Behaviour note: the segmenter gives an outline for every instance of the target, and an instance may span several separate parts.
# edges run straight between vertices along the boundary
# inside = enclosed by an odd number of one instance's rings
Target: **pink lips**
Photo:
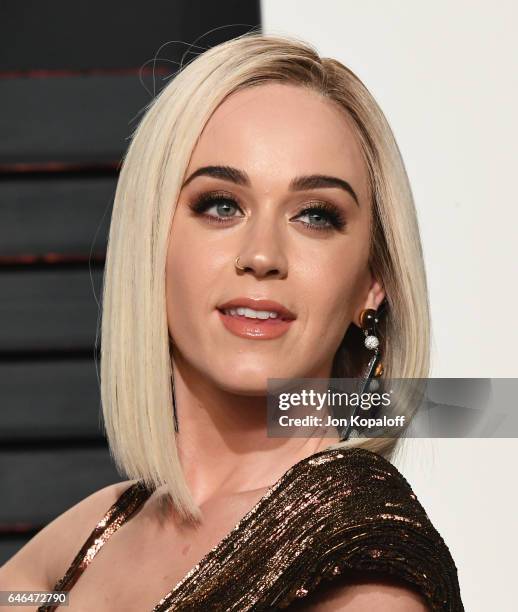
[[[296,317],[294,313],[276,301],[264,299],[255,299],[244,297],[238,297],[222,304],[217,307],[220,318],[222,322],[229,331],[235,335],[240,337],[256,339],[271,339],[279,337],[287,332]],[[243,315],[234,315],[226,314],[223,310],[235,309],[239,307],[244,307],[251,308],[255,310],[272,311],[277,313],[277,318],[259,319],[248,318]]]

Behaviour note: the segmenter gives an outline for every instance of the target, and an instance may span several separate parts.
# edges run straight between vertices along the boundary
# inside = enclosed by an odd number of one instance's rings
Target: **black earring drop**
[[[379,382],[375,379],[382,375],[383,371],[383,366],[381,362],[381,354],[379,348],[380,342],[377,333],[376,325],[379,321],[378,314],[374,309],[363,309],[360,315],[360,324],[365,336],[364,343],[365,347],[374,353],[369,362],[362,378],[360,393],[368,391],[376,391],[379,387]]]
[[[380,342],[377,332],[377,326],[382,309],[377,311],[373,309],[363,309],[360,314],[360,325],[364,334],[364,346],[374,353],[368,363],[360,380],[358,391],[359,395],[377,390],[380,386],[377,378],[381,377],[384,369],[381,360]],[[360,405],[356,406],[346,427],[341,430],[340,442],[360,435],[358,430],[353,428],[352,424],[354,417],[358,416],[361,410],[367,411],[371,408],[363,408]]]

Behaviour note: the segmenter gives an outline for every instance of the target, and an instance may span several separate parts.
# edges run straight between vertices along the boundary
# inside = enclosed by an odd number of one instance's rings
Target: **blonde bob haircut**
[[[345,111],[358,135],[368,172],[373,214],[370,259],[371,271],[385,288],[387,307],[379,328],[385,376],[399,378],[427,378],[429,369],[430,320],[425,271],[414,203],[406,171],[391,128],[372,95],[353,72],[335,59],[321,58],[312,46],[294,37],[263,35],[253,31],[208,49],[181,68],[146,108],[124,157],[115,194],[104,275],[101,334],[101,398],[107,439],[117,468],[131,479],[138,479],[153,487],[163,486],[177,511],[185,518],[196,521],[202,516],[190,493],[179,462],[172,410],[172,378],[165,287],[166,256],[171,223],[189,160],[203,128],[217,107],[235,91],[269,82],[280,82],[306,88],[319,94]],[[366,357],[357,326],[351,325],[334,360],[334,376],[359,376]],[[393,438],[354,438],[336,446],[361,446],[391,459],[398,440]]]

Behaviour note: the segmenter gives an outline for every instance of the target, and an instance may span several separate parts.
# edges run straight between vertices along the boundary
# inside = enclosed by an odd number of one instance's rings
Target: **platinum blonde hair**
[[[352,120],[368,169],[373,215],[370,268],[386,290],[388,308],[379,328],[385,376],[399,378],[427,378],[429,367],[430,324],[426,277],[413,198],[402,158],[390,127],[376,101],[356,75],[335,59],[321,58],[313,47],[297,38],[251,33],[232,39],[206,51],[184,66],[147,106],[124,157],[115,194],[104,276],[101,335],[101,398],[106,432],[114,462],[131,479],[142,479],[151,487],[165,486],[176,509],[185,517],[196,521],[202,516],[189,491],[179,461],[172,412],[172,387],[165,285],[166,256],[171,222],[191,155],[203,128],[217,107],[235,91],[273,81],[306,87],[342,108]],[[365,359],[357,326],[351,325],[334,359],[334,376],[358,376]],[[361,446],[390,458],[397,444],[396,438],[357,438],[336,446]]]

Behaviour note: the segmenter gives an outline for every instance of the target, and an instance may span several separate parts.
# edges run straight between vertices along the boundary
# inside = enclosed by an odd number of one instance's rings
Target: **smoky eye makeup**
[[[202,218],[210,223],[221,224],[230,224],[237,218],[241,218],[245,216],[237,198],[227,192],[221,191],[202,192],[187,204],[194,215]],[[302,205],[295,216],[290,217],[290,221],[295,222],[312,231],[319,232],[343,232],[347,225],[346,217],[340,206],[326,201],[314,201]]]
[[[237,200],[231,195],[225,192],[207,192],[195,197],[193,201],[189,203],[189,207],[194,214],[206,218],[209,222],[222,223],[227,223],[234,218],[244,216]],[[213,209],[213,214],[208,213]]]
[[[336,231],[343,232],[347,224],[345,215],[339,206],[330,202],[320,201],[306,203],[292,220],[296,220],[310,229],[318,231]],[[306,217],[309,221],[303,221],[302,217]]]

